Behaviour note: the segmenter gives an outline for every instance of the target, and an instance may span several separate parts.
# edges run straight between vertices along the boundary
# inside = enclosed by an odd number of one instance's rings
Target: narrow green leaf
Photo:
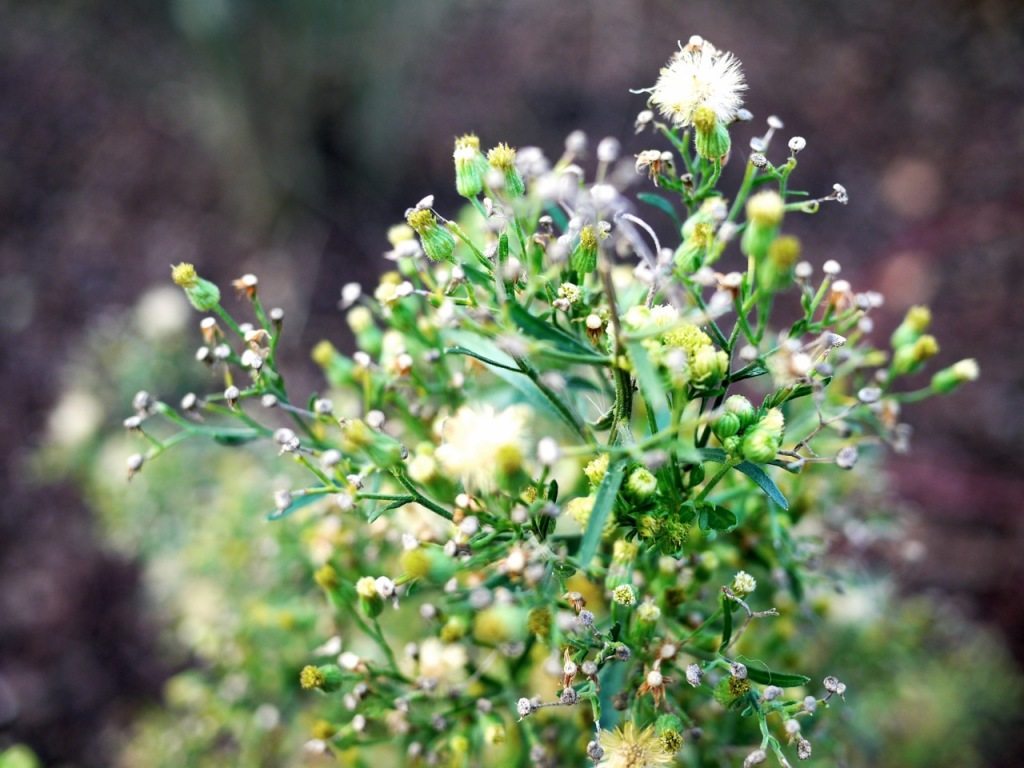
[[[732,609],[734,606],[731,600],[723,594],[721,598],[721,602],[723,617],[722,639],[719,647],[720,651],[725,649],[731,641],[733,628],[732,615]]]
[[[584,567],[588,566],[596,553],[605,525],[612,511],[624,475],[627,459],[620,459],[609,467],[598,489],[592,511],[578,553],[578,559]]]
[[[734,512],[721,505],[704,502],[699,505],[698,512],[698,521],[699,525],[702,530],[728,530],[736,526],[738,521]]]
[[[650,360],[646,349],[641,341],[631,340],[626,342],[626,347],[634,368],[639,386],[647,404],[653,410],[654,418],[658,431],[665,429],[670,423],[670,411],[666,394],[659,375],[656,369]]]
[[[454,344],[445,351],[452,354],[464,354],[475,358],[488,365],[491,371],[520,393],[524,401],[540,412],[569,423],[565,416],[559,412],[543,394],[534,382],[518,368],[514,359],[491,342],[468,333],[457,331],[450,331],[445,338],[446,342]]]
[[[375,522],[380,516],[387,512],[398,508],[415,501],[415,497],[411,496],[407,496],[403,498],[395,500],[384,506],[374,509],[367,517],[367,521],[371,523]]]
[[[296,496],[288,507],[282,510],[276,510],[267,515],[267,520],[274,521],[290,516],[295,512],[314,503],[327,499],[329,495],[321,493],[307,494]]]
[[[498,260],[499,264],[504,264],[508,261],[509,251],[509,243],[507,234],[502,233],[499,239],[498,250]]]
[[[550,323],[536,317],[521,305],[515,304],[510,304],[509,313],[512,320],[521,331],[532,338],[548,342],[559,349],[576,354],[592,355],[596,352],[593,347],[584,343],[580,339]]]
[[[251,430],[249,434],[213,434],[213,440],[219,444],[227,446],[235,446],[247,443],[255,440],[260,437],[256,432]]]
[[[790,688],[801,687],[810,682],[810,678],[804,675],[772,672],[764,668],[757,667],[744,662],[748,673],[748,679],[762,684],[773,685],[783,688]]]
[[[736,466],[736,469],[748,476],[757,484],[768,497],[772,501],[783,509],[789,510],[789,503],[778,487],[768,474],[758,465],[745,460]]]
[[[767,409],[779,406],[786,402],[806,396],[814,392],[815,388],[812,384],[802,384],[790,389],[782,389],[772,395],[765,400],[763,407]],[[816,382],[822,387],[828,386],[831,381],[832,377],[825,377]]]
[[[671,217],[677,226],[681,226],[682,222],[672,204],[664,198],[654,193],[646,192],[637,193],[637,199],[662,211]]]
[[[758,377],[767,374],[768,370],[761,361],[756,361],[735,372],[729,377],[729,381],[734,383],[745,379]]]
[[[558,496],[559,488],[557,480],[552,479],[548,487],[547,497],[548,501],[553,503],[557,501]]]

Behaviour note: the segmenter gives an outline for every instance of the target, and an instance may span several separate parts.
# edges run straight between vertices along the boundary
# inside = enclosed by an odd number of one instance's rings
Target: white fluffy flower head
[[[477,406],[463,406],[452,416],[445,420],[442,429],[443,443],[436,449],[435,456],[445,471],[462,480],[469,489],[486,491],[493,488],[498,470],[511,471],[518,467],[522,460],[528,408],[514,405],[499,412],[489,405]]]
[[[660,73],[657,83],[650,90],[650,103],[676,126],[692,125],[695,111],[703,106],[711,109],[722,124],[732,122],[742,104],[741,92],[747,88],[739,60],[730,53],[720,51],[708,42],[698,37],[693,37],[686,46],[682,46]]]

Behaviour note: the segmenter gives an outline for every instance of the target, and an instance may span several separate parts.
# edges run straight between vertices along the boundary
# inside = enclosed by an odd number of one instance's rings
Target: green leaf
[[[720,651],[726,648],[731,641],[733,628],[732,613],[733,603],[723,593],[721,600],[723,615],[722,639],[719,647]]]
[[[641,341],[631,340],[625,343],[636,374],[637,380],[646,402],[653,412],[655,421],[658,431],[665,429],[670,423],[670,412],[666,394],[659,375],[656,369],[650,360],[646,349]]]
[[[276,510],[267,515],[267,521],[275,521],[291,515],[295,512],[314,503],[325,500],[329,495],[321,493],[307,493],[300,496],[294,497],[292,502],[289,506],[282,510]]]
[[[226,446],[235,446],[240,445],[254,441],[261,436],[254,431],[250,431],[248,434],[226,433],[217,433],[213,435],[213,440],[219,444]]]
[[[756,667],[744,661],[748,674],[748,679],[758,683],[769,685],[774,685],[783,688],[789,688],[802,687],[812,680],[808,677],[803,675],[772,672],[765,668]]]
[[[508,261],[509,249],[508,234],[502,233],[499,239],[498,250],[498,264],[504,264]]]
[[[757,484],[768,497],[773,502],[785,510],[789,510],[789,503],[778,487],[768,474],[758,465],[745,460],[736,466],[736,469],[748,476]]]
[[[722,448],[701,448],[699,453],[702,460],[711,461],[717,463],[725,463],[728,459],[727,453]]]
[[[706,502],[702,502],[698,508],[698,521],[699,527],[703,530],[728,530],[737,525],[738,521],[735,513],[723,506]]]
[[[735,372],[729,377],[729,381],[733,383],[750,378],[755,378],[767,374],[768,370],[761,361],[756,361]]]
[[[416,501],[415,497],[411,496],[407,496],[403,498],[395,500],[384,506],[374,509],[367,517],[367,522],[372,523],[376,521],[380,516],[389,511],[396,509],[405,505]]]
[[[548,342],[559,349],[576,354],[592,355],[596,353],[594,348],[582,342],[578,338],[556,326],[535,316],[519,304],[510,304],[509,313],[512,320],[521,331],[532,338]]]
[[[587,567],[595,555],[606,523],[612,511],[623,477],[626,465],[628,460],[624,458],[617,461],[609,467],[598,489],[593,507],[577,556],[582,566]]]
[[[637,199],[662,211],[671,217],[678,227],[681,227],[682,222],[673,205],[667,200],[659,195],[648,192],[642,192],[637,194]]]
[[[786,402],[806,396],[814,392],[815,388],[813,385],[808,383],[799,385],[790,389],[786,388],[774,393],[764,400],[763,407],[767,409],[779,406]],[[826,387],[831,381],[833,377],[824,377],[816,382],[822,387]]]
[[[559,489],[557,481],[558,480],[552,479],[548,487],[547,496],[548,501],[554,503],[557,501]]]
[[[458,331],[449,331],[445,340],[455,345],[445,351],[451,354],[464,354],[475,358],[488,365],[491,372],[515,389],[530,406],[541,413],[569,422],[551,403],[528,376],[519,369],[514,359],[491,342],[469,333]]]

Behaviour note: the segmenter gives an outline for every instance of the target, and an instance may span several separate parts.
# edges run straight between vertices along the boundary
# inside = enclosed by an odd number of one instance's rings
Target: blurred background
[[[944,361],[976,357],[984,375],[978,384],[913,410],[914,450],[893,462],[888,480],[910,529],[879,563],[903,595],[927,597],[940,624],[947,608],[1003,640],[994,658],[1009,676],[1024,657],[1024,356],[1021,351],[1024,226],[1024,6],[1014,0],[861,0],[855,3],[673,1],[423,0],[199,0],[2,2],[0,6],[0,368],[4,402],[0,424],[0,744],[27,743],[46,765],[136,765],[122,745],[143,712],[162,707],[168,679],[196,666],[197,651],[166,629],[169,619],[147,574],[146,536],[134,528],[123,495],[123,455],[105,464],[103,447],[128,412],[132,388],[177,392],[190,383],[169,355],[191,355],[194,320],[166,290],[169,264],[187,259],[219,283],[255,271],[269,300],[288,312],[287,368],[299,393],[318,386],[307,350],[324,336],[345,349],[348,331],[337,305],[339,286],[352,280],[369,285],[383,266],[384,231],[421,197],[434,192],[442,209],[455,204],[450,155],[453,136],[472,130],[491,143],[534,144],[556,157],[569,130],[584,128],[593,142],[615,134],[629,153],[661,144],[631,129],[644,100],[628,89],[651,85],[678,41],[699,33],[744,61],[757,133],[770,113],[809,143],[800,157],[800,185],[818,195],[840,180],[852,202],[793,223],[813,263],[838,258],[855,288],[877,287],[887,295],[879,330],[887,334],[913,303],[931,303]],[[993,765],[1014,765],[1011,732],[1002,732],[981,755]]]

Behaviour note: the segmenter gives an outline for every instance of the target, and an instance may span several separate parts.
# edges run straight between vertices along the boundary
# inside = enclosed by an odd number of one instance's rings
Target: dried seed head
[[[693,687],[698,687],[700,686],[703,674],[699,664],[694,663],[687,665],[686,672],[686,679],[689,685]]]

